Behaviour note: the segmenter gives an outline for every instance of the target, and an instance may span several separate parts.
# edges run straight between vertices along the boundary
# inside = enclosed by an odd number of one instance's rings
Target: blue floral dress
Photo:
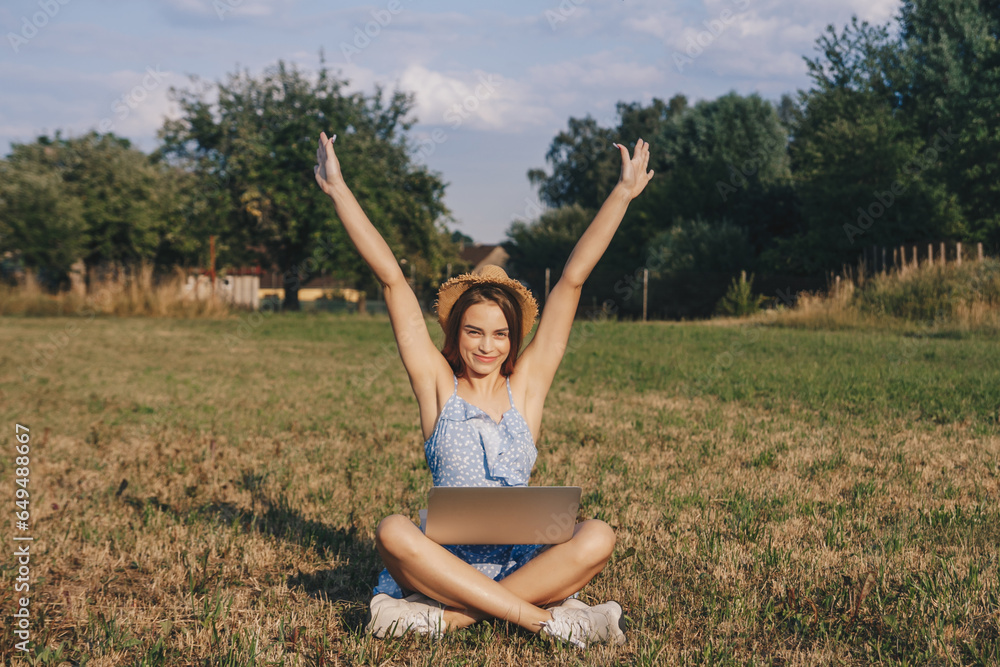
[[[526,486],[537,455],[532,436],[524,418],[514,406],[508,376],[507,391],[511,406],[498,424],[483,410],[470,404],[457,395],[458,380],[455,376],[455,390],[443,408],[434,431],[425,444],[425,457],[432,474],[434,486]],[[503,579],[545,549],[547,545],[445,545],[445,548],[496,581]],[[385,568],[380,574],[373,594],[383,593],[401,599],[405,594]]]

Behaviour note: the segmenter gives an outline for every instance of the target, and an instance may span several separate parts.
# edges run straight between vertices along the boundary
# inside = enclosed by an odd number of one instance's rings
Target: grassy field
[[[636,664],[641,665],[1000,664],[1000,423],[1000,348],[991,337],[877,330],[820,331],[725,322],[691,324],[579,322],[547,403],[532,485],[582,485],[581,518],[600,517],[616,527],[618,542],[611,564],[580,595],[590,603],[617,598],[633,624],[626,648],[563,649],[504,623],[483,623],[434,643],[418,636],[379,641],[363,634],[371,588],[381,566],[372,542],[379,519],[396,511],[416,517],[431,482],[423,457],[416,407],[384,317],[246,316],[226,320],[0,318],[0,413],[5,431],[0,470],[14,512],[15,423],[31,428],[31,625],[34,665]],[[15,560],[9,547],[0,563],[0,613],[5,628],[0,658],[14,662]]]

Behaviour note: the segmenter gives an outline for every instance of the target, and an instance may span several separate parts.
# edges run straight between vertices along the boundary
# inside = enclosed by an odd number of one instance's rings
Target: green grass
[[[575,484],[585,488],[580,517],[600,517],[615,527],[618,543],[611,563],[581,594],[585,601],[620,600],[633,623],[627,647],[558,648],[505,623],[482,623],[432,643],[416,636],[380,641],[363,634],[369,591],[381,566],[373,545],[374,529],[383,516],[397,511],[415,517],[430,487],[415,404],[385,318],[316,314],[189,320],[96,318],[56,344],[48,337],[66,330],[68,318],[3,318],[0,322],[0,413],[12,439],[15,422],[31,427],[32,568],[32,663],[43,665],[575,664],[702,665],[789,664],[1000,664],[1000,509],[1000,348],[988,336],[913,337],[887,330],[821,331],[719,322],[697,324],[578,322],[546,405],[532,485]],[[14,570],[10,556],[0,559],[0,616],[12,627]],[[13,445],[0,452],[2,479],[13,477]],[[0,651],[7,662],[16,658],[8,635]]]

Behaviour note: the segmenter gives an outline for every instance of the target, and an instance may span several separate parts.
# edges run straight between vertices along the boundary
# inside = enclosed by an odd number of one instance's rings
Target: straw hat
[[[506,286],[515,292],[522,316],[522,340],[525,340],[530,332],[538,313],[538,305],[528,289],[519,282],[510,278],[501,267],[494,265],[485,265],[470,273],[464,274],[451,278],[440,287],[435,305],[437,309],[439,323],[444,328],[452,308],[459,297],[468,289],[474,285],[483,284],[494,284]]]

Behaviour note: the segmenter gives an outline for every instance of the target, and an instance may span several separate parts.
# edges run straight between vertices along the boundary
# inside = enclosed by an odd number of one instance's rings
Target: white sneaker
[[[410,631],[437,639],[443,636],[445,628],[443,616],[443,605],[419,593],[415,593],[403,599],[397,599],[385,594],[379,594],[372,598],[370,605],[371,618],[365,629],[377,637],[382,638],[386,636],[399,637]]]
[[[551,604],[544,607],[547,610],[551,610],[555,608],[566,608],[589,609],[590,607],[577,598],[567,598],[556,604]]]
[[[622,645],[627,641],[624,632],[625,626],[622,608],[617,602],[612,601],[589,607],[578,601],[572,607],[564,603],[549,610],[553,620],[542,623],[541,633],[572,644],[580,648],[584,648],[591,644],[607,642],[616,645]]]

